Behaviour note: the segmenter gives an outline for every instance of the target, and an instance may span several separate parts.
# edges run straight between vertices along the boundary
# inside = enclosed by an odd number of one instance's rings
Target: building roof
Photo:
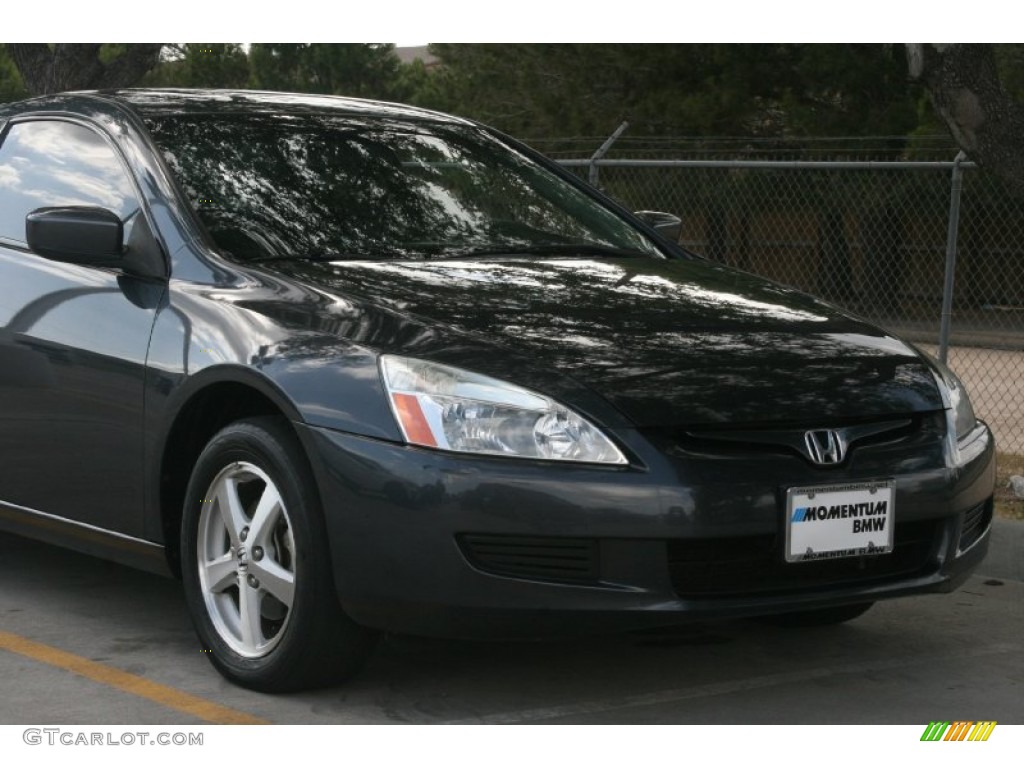
[[[440,60],[429,52],[427,44],[420,46],[409,46],[397,47],[393,50],[402,63],[409,64],[415,61],[422,61],[426,67],[430,67],[440,63]]]

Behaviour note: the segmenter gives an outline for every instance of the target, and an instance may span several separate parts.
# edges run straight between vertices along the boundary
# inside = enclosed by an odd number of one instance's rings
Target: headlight
[[[628,463],[620,450],[595,426],[574,412],[545,396],[505,382],[456,368],[421,360],[385,355],[380,358],[383,378],[395,416],[407,442],[422,446],[460,452],[563,461],[615,464]]]
[[[962,382],[947,366],[935,359],[930,360],[934,367],[941,391],[952,416],[952,424],[954,432],[959,441],[975,428],[977,420],[968,394]]]

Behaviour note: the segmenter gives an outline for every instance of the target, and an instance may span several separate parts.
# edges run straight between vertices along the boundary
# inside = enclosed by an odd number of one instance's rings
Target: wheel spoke
[[[207,591],[214,593],[220,593],[225,589],[236,584],[237,578],[237,566],[234,557],[229,552],[219,557],[207,562],[202,566],[205,572],[205,583]]]
[[[236,479],[230,476],[223,478],[217,487],[216,497],[221,517],[228,532],[232,546],[238,546],[240,531],[245,527],[247,523],[241,502],[238,496]]]
[[[259,579],[261,587],[276,598],[287,607],[291,608],[294,597],[294,574],[286,570],[279,564],[268,558],[258,562],[250,562],[249,571]]]
[[[272,530],[273,526],[279,515],[281,508],[281,499],[279,493],[274,485],[268,484],[264,489],[250,522],[250,533],[249,540],[254,544],[266,546],[266,536]]]
[[[239,579],[239,588],[240,625],[243,643],[250,651],[256,651],[265,641],[262,630],[260,606],[261,598],[259,590],[250,587],[244,580]]]
[[[219,474],[211,481],[198,520],[197,570],[209,618],[220,636],[234,652],[246,658],[260,658],[272,653],[286,631],[297,592],[295,539],[288,513],[279,487],[265,470],[247,461],[232,461],[223,465]]]

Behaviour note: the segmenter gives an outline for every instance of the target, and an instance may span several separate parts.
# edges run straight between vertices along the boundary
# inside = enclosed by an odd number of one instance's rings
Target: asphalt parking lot
[[[1,533],[0,539],[0,724],[384,723],[924,723],[939,719],[991,720],[1024,724],[1024,523],[997,520],[993,550],[976,577],[955,594],[914,598],[882,604],[845,627],[786,631],[746,621],[712,623],[653,634],[527,644],[449,642],[406,637],[388,637],[362,675],[346,687],[286,696],[261,696],[222,681],[204,657],[192,632],[178,583]]]

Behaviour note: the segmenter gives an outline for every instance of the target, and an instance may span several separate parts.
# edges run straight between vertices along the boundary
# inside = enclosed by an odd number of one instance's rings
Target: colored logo
[[[997,724],[995,721],[973,721],[937,722],[933,721],[929,723],[921,737],[920,741],[987,741],[992,732]]]

